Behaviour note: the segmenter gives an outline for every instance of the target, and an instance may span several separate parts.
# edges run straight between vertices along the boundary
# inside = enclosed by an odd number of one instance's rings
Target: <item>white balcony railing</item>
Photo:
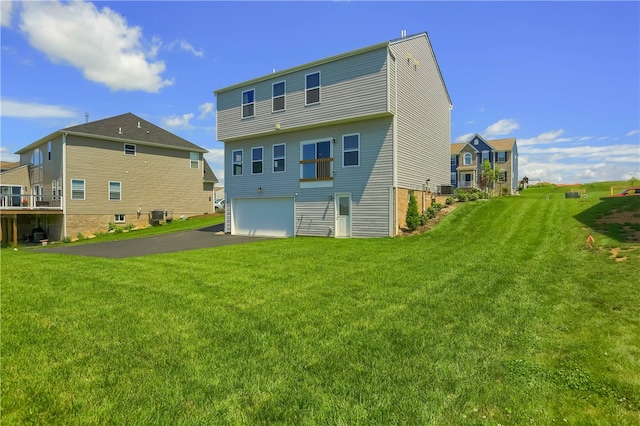
[[[0,210],[50,210],[62,210],[61,196],[40,195],[24,194],[13,194],[9,195],[0,195]]]

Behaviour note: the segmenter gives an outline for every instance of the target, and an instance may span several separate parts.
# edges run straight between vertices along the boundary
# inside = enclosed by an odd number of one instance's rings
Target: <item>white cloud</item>
[[[224,186],[224,179],[225,175],[224,170],[224,148],[213,148],[208,151],[204,156],[214,172],[219,181],[218,186]]]
[[[520,149],[519,166],[519,177],[527,176],[530,178],[559,183],[587,182],[617,180],[629,180],[627,176],[640,175],[640,165],[638,161],[640,157],[640,150],[638,146],[633,144],[619,144],[615,145],[595,146],[525,146]]]
[[[519,128],[518,124],[515,120],[511,119],[502,119],[497,122],[492,124],[486,128],[482,136],[486,138],[491,138],[495,136],[507,135]]]
[[[69,64],[81,70],[88,80],[103,84],[114,90],[158,92],[163,87],[171,85],[172,81],[164,79],[160,76],[166,69],[163,61],[150,61],[156,54],[159,41],[155,39],[147,50],[143,47],[142,30],[138,27],[129,27],[123,16],[106,7],[99,10],[92,4],[81,1],[62,3],[58,1],[49,2],[24,2],[20,26],[32,46],[46,54],[52,62]]]
[[[213,107],[214,107],[213,103],[208,102],[201,105],[198,108],[200,112],[199,119],[205,119],[210,116],[213,112]]]
[[[169,127],[175,127],[190,128],[194,127],[190,124],[190,120],[194,117],[194,113],[188,113],[181,116],[174,116],[162,119],[164,124]]]
[[[168,47],[169,51],[175,48],[176,46],[180,48],[180,50],[191,53],[195,56],[199,57],[203,57],[204,55],[204,51],[202,50],[197,50],[187,41],[183,39],[179,40],[176,40],[171,43]]]
[[[625,135],[628,136],[632,136],[636,134],[639,134],[640,132],[640,130],[633,130],[629,132]]]
[[[20,156],[13,153],[12,153],[8,150],[6,146],[0,146],[0,161],[16,162],[20,160]]]
[[[0,3],[0,16],[1,26],[6,27],[10,27],[12,19],[13,3],[12,1],[6,1],[2,0]]]
[[[566,142],[573,139],[569,138],[557,139],[564,133],[564,129],[559,129],[546,132],[532,138],[526,139],[518,139],[517,141],[518,147],[530,145],[549,144],[549,143]]]
[[[463,143],[468,142],[468,140],[476,133],[468,133],[457,137],[455,140],[455,143]]]
[[[75,117],[77,113],[62,106],[58,105],[52,105],[24,102],[6,99],[3,98],[0,102],[1,107],[0,112],[3,117],[26,118],[68,118]]]

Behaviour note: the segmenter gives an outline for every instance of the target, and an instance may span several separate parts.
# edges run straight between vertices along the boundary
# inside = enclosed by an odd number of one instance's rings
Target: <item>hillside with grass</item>
[[[640,245],[632,238],[640,220],[640,205],[634,200],[599,201],[611,188],[595,184],[585,189],[548,186],[525,189],[521,195],[462,203],[427,232],[409,237],[374,239],[289,238],[179,253],[124,259],[97,259],[23,250],[1,250],[2,424],[17,424],[435,424],[603,424],[632,425],[640,423]],[[569,190],[586,192],[587,197],[564,198]]]

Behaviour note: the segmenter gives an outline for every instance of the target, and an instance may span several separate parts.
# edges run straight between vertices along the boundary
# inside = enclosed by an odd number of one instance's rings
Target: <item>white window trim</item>
[[[466,165],[471,165],[473,162],[473,155],[470,153],[465,153],[463,156],[463,165],[468,166]],[[469,162],[467,162],[467,158],[469,158]]]
[[[123,149],[124,155],[135,156],[137,155],[137,148],[136,144],[124,143],[123,145]],[[127,146],[132,147],[133,147],[133,152],[132,154],[127,152]],[[132,149],[128,150],[131,151],[131,150]]]
[[[251,150],[251,174],[254,175],[260,175],[264,173],[264,147],[260,146],[258,147],[252,147]],[[260,168],[263,170],[259,173],[254,173],[253,168],[254,163],[256,163],[258,162],[262,163],[262,167]],[[254,160],[253,158],[254,150],[258,150],[258,149],[262,151],[261,159],[259,160]]]
[[[189,156],[190,164],[190,169],[199,169],[200,160],[200,156],[199,153],[195,152],[190,152]],[[194,154],[198,158],[195,160],[192,158]],[[196,165],[196,167],[193,167],[194,161]]]
[[[283,80],[282,81],[274,82],[272,85],[272,113],[277,113],[281,112],[286,111],[286,82],[287,81]],[[278,96],[274,96],[274,89],[277,84],[283,84],[284,86],[284,90],[283,94]],[[283,100],[283,108],[278,110],[274,110],[274,102],[276,98],[282,98]]]
[[[248,89],[244,91],[242,91],[241,96],[241,119],[246,119],[255,117],[256,111],[256,103],[255,101],[256,97],[256,93],[255,88],[251,88],[253,89]],[[244,94],[249,92],[253,92],[253,102],[250,102],[245,104],[244,101]],[[244,113],[244,106],[246,105],[253,105],[253,113],[254,114],[245,116]]]
[[[124,214],[114,214],[114,223],[125,223],[126,221],[126,215]],[[121,220],[120,218],[121,216]]]
[[[70,188],[71,190],[70,195],[70,199],[75,201],[79,201],[86,200],[86,180],[84,179],[70,179]],[[81,198],[74,198],[73,193],[73,182],[75,181],[82,182],[83,193],[83,197]]]
[[[334,158],[334,138],[330,137],[326,137],[312,140],[302,141],[300,143],[300,161],[304,161],[303,154],[303,146],[307,144],[315,144],[319,142],[330,141],[330,158]],[[320,188],[333,187],[333,179],[329,180],[322,180],[314,181],[300,182],[300,188]],[[330,169],[329,173],[333,176],[334,170],[334,161],[330,161]],[[303,164],[300,164],[299,171],[299,178],[302,179],[303,173]]]
[[[111,201],[122,201],[122,183],[119,181],[109,181],[108,184],[108,200]],[[119,188],[118,195],[119,193],[119,198],[111,198],[111,184],[114,184],[117,183]]]
[[[285,173],[286,171],[286,144],[282,143],[283,144],[276,144],[272,146],[272,161],[273,159],[272,168],[272,172],[275,173]],[[282,159],[284,165],[284,169],[280,171],[276,171],[275,168],[275,161]],[[276,147],[281,145],[284,149],[284,153],[282,157],[276,157],[275,152],[275,147]]]
[[[498,153],[497,151],[496,161],[500,163],[504,163],[507,162],[507,152],[505,151],[499,151]],[[504,160],[500,160],[500,154],[503,154],[504,156]]]
[[[322,76],[320,71],[316,71],[311,73],[305,74],[305,106],[315,105],[321,103],[322,97]],[[307,103],[307,94],[309,90],[313,90],[317,88],[316,87],[310,88],[307,87],[307,77],[314,74],[318,74],[318,77],[319,83],[317,87],[319,93],[318,94],[318,101],[316,102],[311,103]]]
[[[244,156],[243,149],[232,150],[232,171],[231,175],[234,176],[242,176],[244,171],[244,167],[243,164],[244,160]],[[241,161],[236,163],[235,158],[235,153],[240,151],[241,155]],[[240,164],[241,168],[241,173],[239,174],[235,174],[235,166],[236,164]]]
[[[351,134],[346,134],[342,136],[342,163],[343,168],[348,167],[359,167],[360,165],[360,144],[361,138],[360,133],[353,133]],[[358,145],[357,149],[355,149],[345,150],[345,138],[350,136],[357,136],[358,138]],[[344,160],[345,159],[344,154],[347,152],[355,152],[353,151],[357,151],[357,164],[353,165],[345,165]]]

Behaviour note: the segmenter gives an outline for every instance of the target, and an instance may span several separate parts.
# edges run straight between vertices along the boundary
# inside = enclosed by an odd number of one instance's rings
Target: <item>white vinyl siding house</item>
[[[345,237],[379,237],[397,235],[407,207],[399,203],[399,193],[422,189],[427,178],[435,185],[449,185],[450,100],[425,32],[417,35],[379,44],[274,73],[216,91],[217,105],[217,138],[225,143],[226,191],[226,212],[225,231],[234,234],[284,236],[299,235]],[[242,173],[242,152],[252,153],[256,147],[261,147],[262,174]],[[244,106],[240,101],[248,90],[255,90],[254,115],[244,120],[240,111]],[[410,51],[419,65],[406,61]],[[247,209],[258,210],[265,214],[254,216]],[[286,101],[277,101],[281,95]]]

